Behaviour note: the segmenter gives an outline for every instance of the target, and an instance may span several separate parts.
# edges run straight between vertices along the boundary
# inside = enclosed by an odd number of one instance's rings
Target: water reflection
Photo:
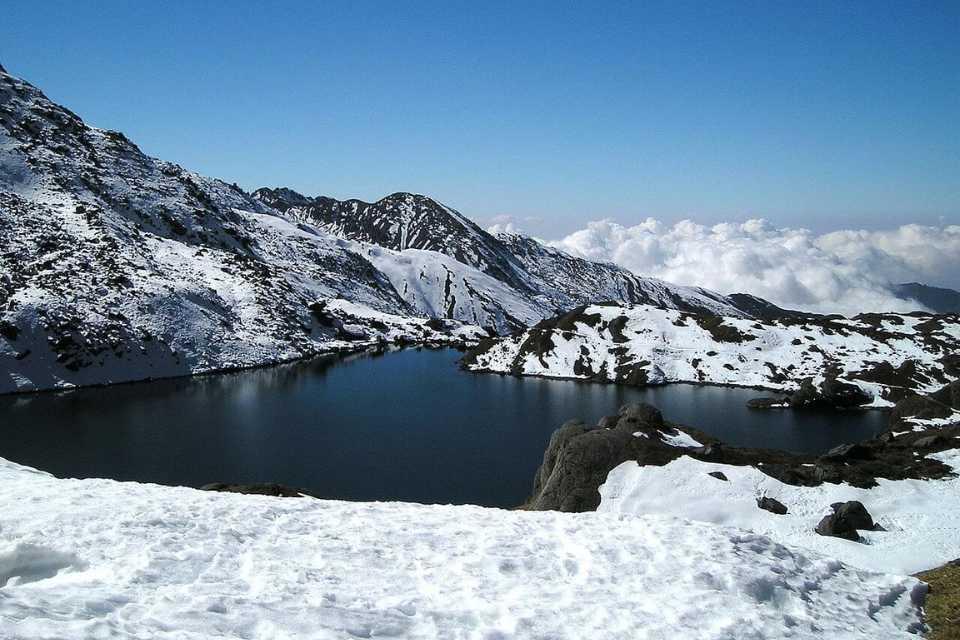
[[[551,431],[572,416],[594,421],[630,400],[643,400],[659,406],[669,419],[694,425],[733,444],[776,447],[813,452],[872,435],[884,427],[886,416],[877,412],[826,414],[749,411],[744,402],[757,393],[750,390],[679,385],[644,390],[576,382],[465,373],[456,369],[457,351],[407,350],[382,354],[325,358],[251,371],[41,395],[0,397],[0,456],[63,476],[104,477],[196,486],[215,481],[271,481],[307,488],[321,495],[338,498],[457,502],[513,507],[526,497]]]

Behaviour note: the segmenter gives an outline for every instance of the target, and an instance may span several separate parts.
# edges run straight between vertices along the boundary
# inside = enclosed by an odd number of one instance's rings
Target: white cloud
[[[588,227],[549,244],[587,258],[614,262],[641,275],[654,276],[678,284],[702,286],[725,293],[744,292],[762,297],[782,306],[818,312],[854,313],[869,310],[910,310],[918,308],[916,304],[898,299],[889,292],[890,283],[917,281],[954,287],[960,286],[960,225],[936,227],[912,225],[881,231],[845,230],[819,235],[805,229],[778,228],[759,218],[742,223],[724,223],[708,227],[686,220],[669,226],[651,217],[630,228],[607,220],[588,223]]]
[[[536,227],[544,222],[543,218],[536,216],[525,216],[519,220],[514,216],[507,214],[502,214],[491,217],[488,221],[490,223],[486,230],[493,235],[500,233],[508,233],[512,234],[523,233],[527,233],[527,228],[532,226]]]

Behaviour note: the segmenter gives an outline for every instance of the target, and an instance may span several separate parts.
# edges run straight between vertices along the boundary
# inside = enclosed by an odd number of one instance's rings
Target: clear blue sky
[[[518,3],[112,2],[13,2],[5,4],[0,32],[0,61],[12,73],[25,77],[96,126],[123,130],[147,152],[246,187],[287,185],[305,193],[373,199],[402,189],[430,194],[482,222],[498,214],[540,218],[526,229],[550,238],[604,216],[629,224],[651,215],[671,222],[686,217],[705,223],[763,216],[779,224],[825,229],[844,226],[885,227],[909,221],[931,224],[960,221],[960,2],[740,2]]]

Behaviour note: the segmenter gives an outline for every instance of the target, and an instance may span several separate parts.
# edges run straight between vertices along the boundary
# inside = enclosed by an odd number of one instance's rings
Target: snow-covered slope
[[[11,640],[43,638],[338,638],[361,637],[444,638],[716,638],[908,638],[921,628],[919,603],[925,587],[915,578],[862,571],[812,551],[779,545],[765,536],[742,530],[669,518],[596,513],[578,514],[508,511],[465,506],[428,506],[398,503],[356,503],[218,493],[104,480],[62,480],[0,459],[0,636]]]
[[[141,379],[268,363],[385,339],[454,341],[486,334],[478,329],[432,323],[399,295],[390,279],[343,241],[268,208],[236,187],[191,173],[176,165],[148,157],[121,134],[86,126],[75,114],[51,102],[32,85],[0,71],[0,392]],[[349,300],[353,314],[319,314],[310,307],[328,300]]]
[[[504,333],[533,324],[543,318],[543,307],[502,281],[468,266],[444,254],[416,249],[393,251],[374,245],[355,243],[353,248],[387,277],[399,295],[418,314],[440,318],[455,318],[474,325],[491,328],[498,333]]]
[[[858,385],[876,406],[888,406],[906,390],[931,392],[960,376],[960,319],[957,315],[899,314],[867,314],[848,319],[833,317],[768,320],[707,316],[651,306],[595,305],[581,308],[517,335],[488,341],[465,357],[464,364],[471,370],[621,382],[639,385],[672,382],[699,382],[761,387],[785,391],[796,391],[804,379],[811,378],[816,386],[828,376]]]
[[[858,488],[845,484],[824,483],[817,486],[797,486],[783,483],[751,466],[738,466],[702,461],[684,456],[662,466],[639,465],[635,462],[626,462],[613,469],[600,489],[601,501],[598,511],[607,513],[665,515],[748,529],[782,543],[826,554],[863,569],[910,574],[935,567],[960,557],[960,477],[935,480],[877,480],[877,487]],[[860,531],[863,542],[854,542],[840,538],[817,535],[813,530],[822,517],[831,513],[830,504],[851,500],[861,501],[884,531]],[[757,508],[757,498],[762,495],[776,499],[789,509],[783,516]],[[960,472],[960,448],[929,455]],[[719,480],[706,474],[723,473],[727,480]]]

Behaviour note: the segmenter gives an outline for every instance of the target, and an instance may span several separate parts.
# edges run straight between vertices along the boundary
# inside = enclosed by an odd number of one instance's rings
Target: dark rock
[[[960,410],[960,379],[952,382],[930,395],[931,400],[956,410]]]
[[[664,426],[663,418],[661,413],[657,408],[645,403],[633,403],[622,406],[619,412],[620,417],[616,427],[621,428],[632,428],[632,426],[641,425],[654,428]]]
[[[305,495],[311,495],[306,491],[289,487],[285,485],[270,483],[237,484],[225,483],[211,483],[201,487],[201,490],[210,491],[262,495],[282,497],[301,497]]]
[[[748,408],[757,409],[785,408],[790,406],[790,401],[788,398],[766,397],[759,397],[748,400],[746,404]]]
[[[436,331],[443,331],[447,329],[447,324],[445,320],[438,318],[431,318],[424,324],[428,327]]]
[[[600,419],[597,425],[598,428],[614,428],[617,424],[619,420],[619,416],[605,416]]]
[[[861,539],[857,530],[873,530],[875,526],[873,519],[862,503],[858,501],[848,501],[848,502],[832,504],[833,513],[824,517],[816,527],[815,532],[824,536],[838,537],[854,541]]]
[[[872,450],[862,444],[857,443],[853,444],[848,444],[840,445],[831,449],[821,458],[829,461],[864,460],[870,459],[874,457]]]
[[[906,418],[927,419],[936,419],[948,417],[952,413],[951,407],[929,396],[911,395],[897,402],[891,413],[890,419],[892,423],[901,422]]]
[[[766,496],[762,496],[757,499],[757,507],[778,515],[784,515],[788,513],[787,507],[777,500]]]
[[[536,510],[557,510],[567,512],[578,512],[594,510],[600,503],[599,487],[605,480],[610,470],[631,458],[631,441],[640,440],[624,429],[599,429],[589,430],[581,424],[567,425],[554,433],[535,481],[534,494],[529,506]]]
[[[724,449],[720,442],[714,442],[692,450],[692,453],[696,453],[700,458],[711,461],[721,461],[723,458]]]
[[[870,403],[873,398],[857,385],[840,381],[833,377],[828,377],[818,386],[814,385],[812,377],[803,380],[800,387],[790,398],[791,408],[851,408]]]
[[[541,494],[556,466],[557,459],[566,445],[572,438],[584,434],[588,429],[581,420],[572,420],[565,423],[551,435],[541,466],[534,480],[533,496]]]
[[[19,330],[17,326],[10,322],[3,319],[0,323],[0,335],[10,341],[16,340],[19,334]]]
[[[915,448],[920,449],[932,448],[946,441],[942,436],[938,434],[933,435],[925,436],[914,440],[913,445]]]
[[[715,471],[713,472],[709,472],[708,475],[717,479],[724,481],[728,481],[727,477],[723,472],[719,471]]]

